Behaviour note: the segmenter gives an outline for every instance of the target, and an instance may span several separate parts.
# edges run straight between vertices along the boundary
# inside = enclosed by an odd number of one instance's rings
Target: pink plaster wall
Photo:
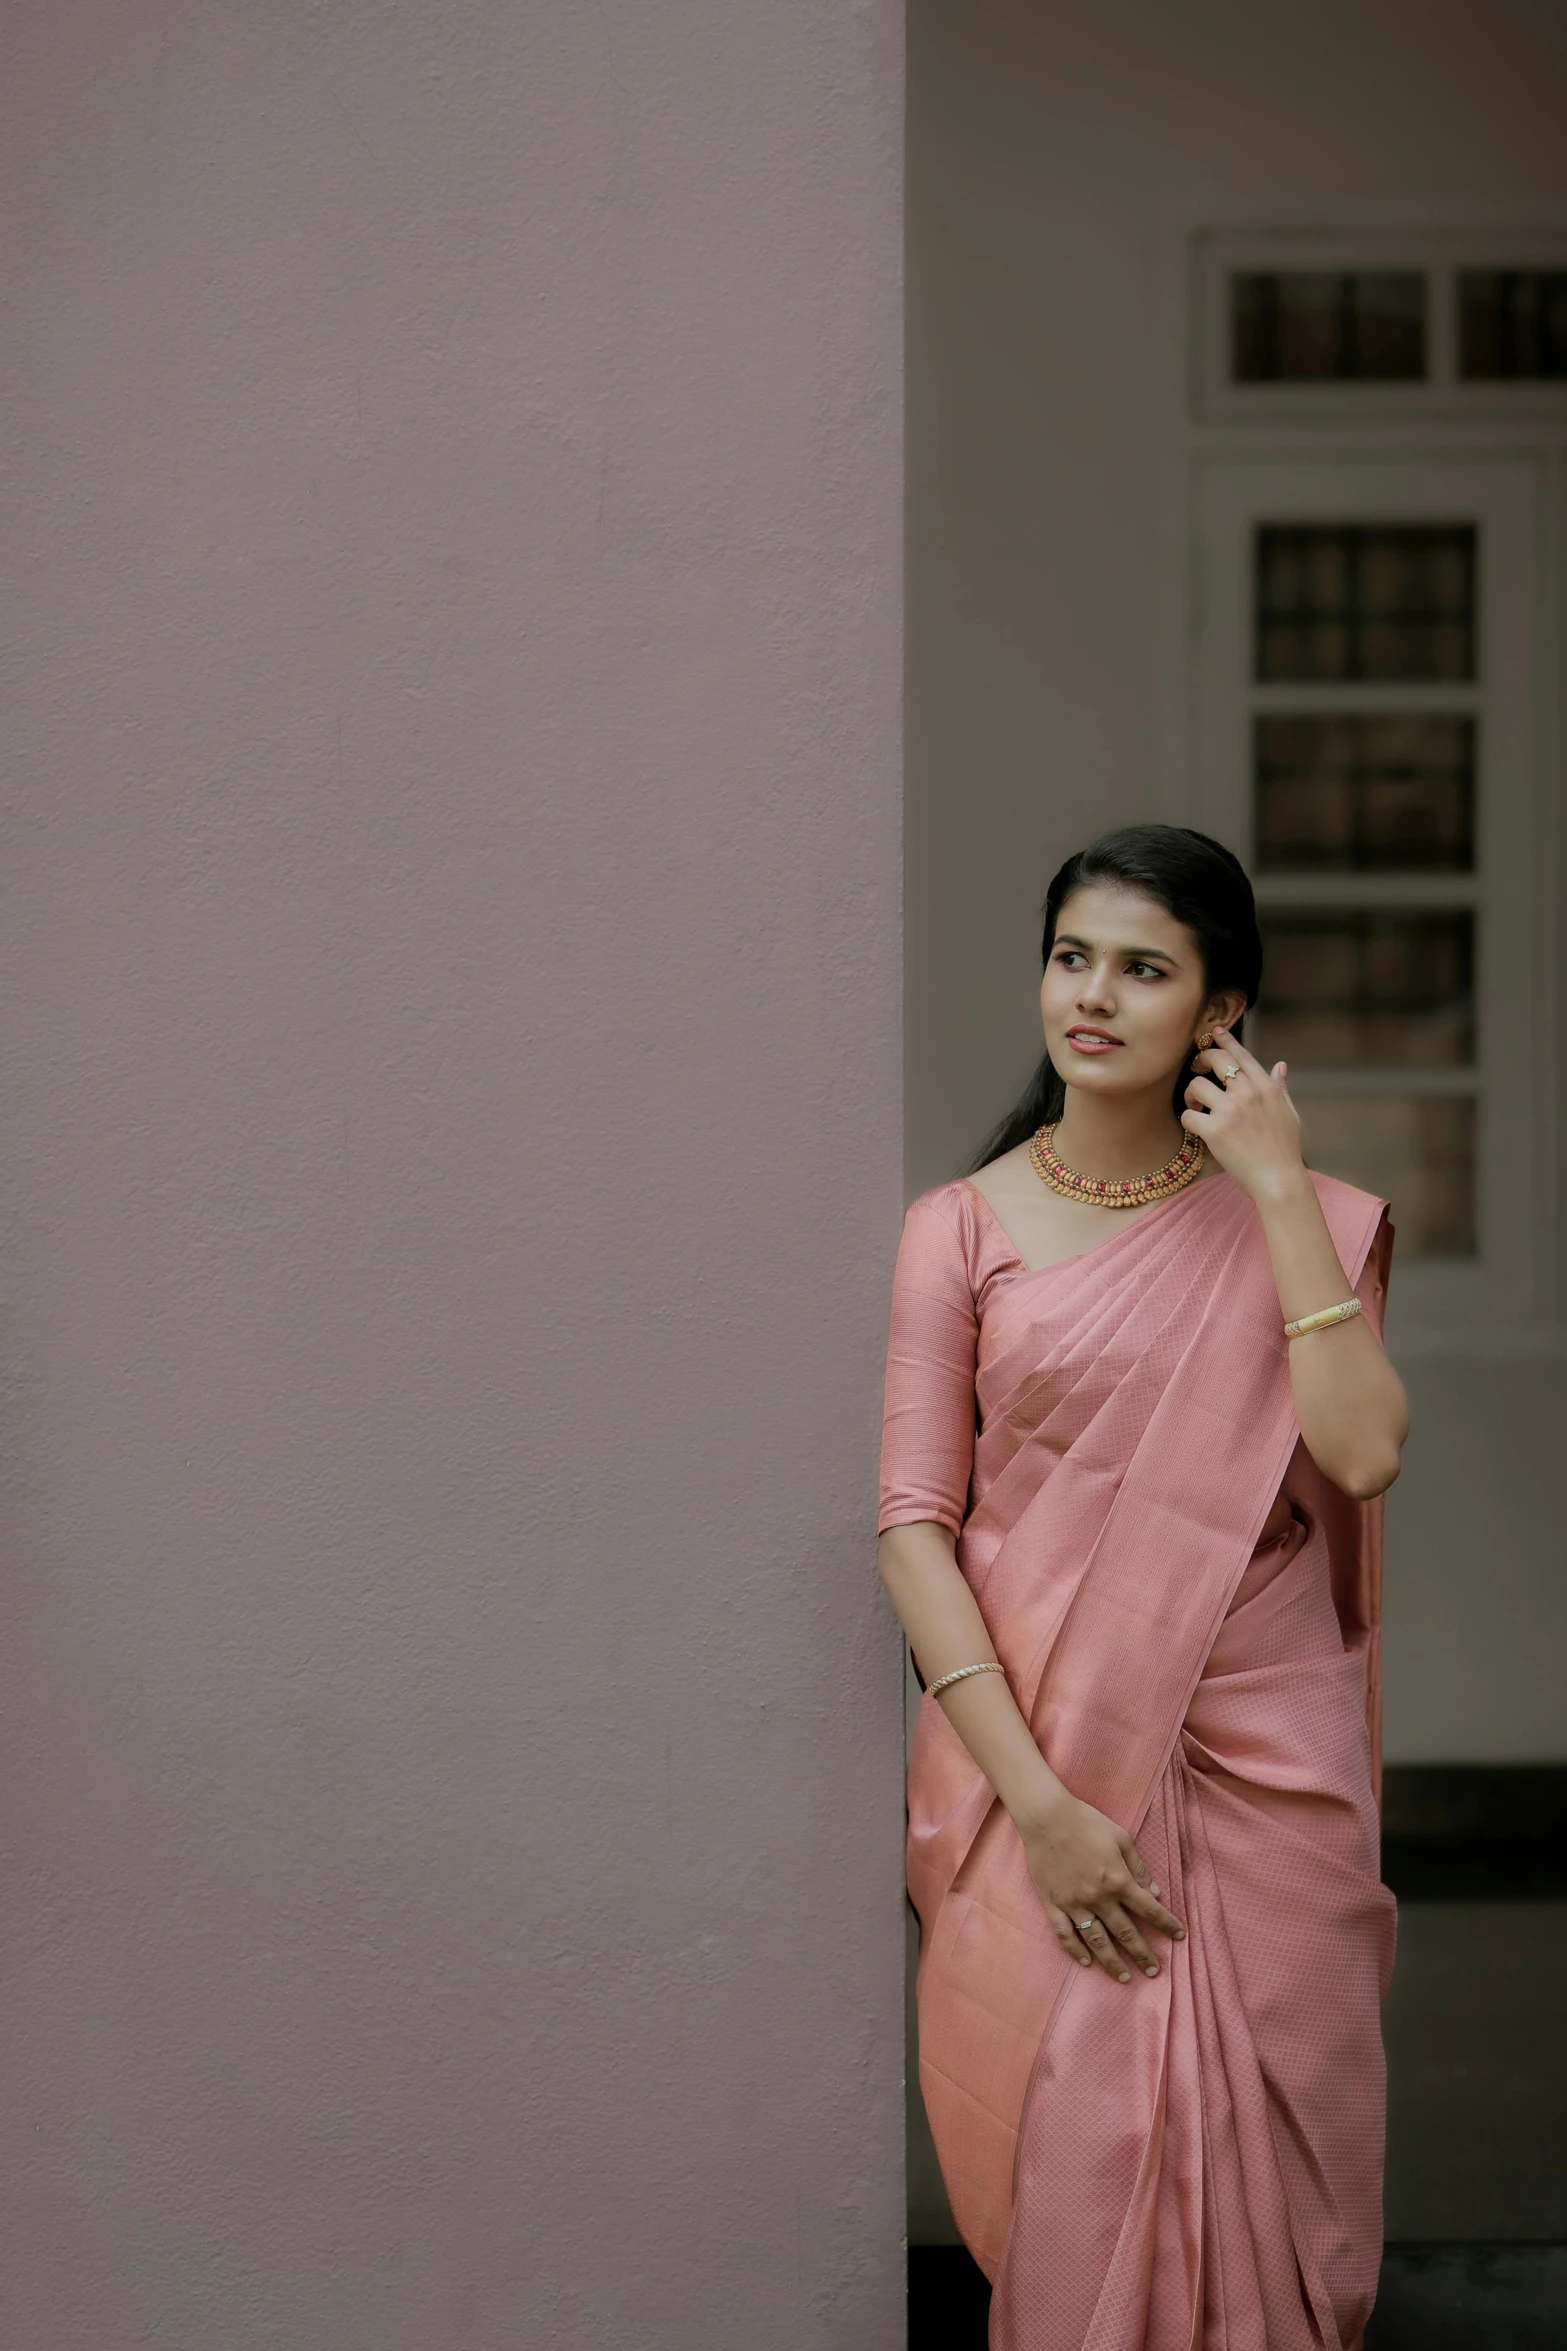
[[[900,12],[891,0],[335,0],[29,0],[9,13],[3,137],[13,648],[5,803],[5,1338],[0,2341],[18,2351],[292,2350],[889,2351],[901,2340],[900,1655],[875,1593],[870,1535],[883,1299],[900,1206],[897,544]]]

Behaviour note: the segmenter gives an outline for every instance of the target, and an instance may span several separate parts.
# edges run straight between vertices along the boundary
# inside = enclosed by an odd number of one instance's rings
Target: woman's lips
[[[1108,1036],[1089,1031],[1068,1031],[1066,1040],[1073,1050],[1086,1055],[1101,1055],[1121,1049],[1120,1041]]]

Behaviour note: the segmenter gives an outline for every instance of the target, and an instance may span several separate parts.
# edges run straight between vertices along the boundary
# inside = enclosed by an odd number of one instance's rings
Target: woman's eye
[[[1137,962],[1128,968],[1135,974],[1157,977],[1163,976],[1158,968],[1141,962]]]

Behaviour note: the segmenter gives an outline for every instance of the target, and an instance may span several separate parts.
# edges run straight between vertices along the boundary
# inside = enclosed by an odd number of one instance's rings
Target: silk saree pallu
[[[899,1252],[888,1363],[881,1526],[933,1519],[947,1526],[1021,1709],[1062,1783],[1131,1832],[1187,1939],[1152,1938],[1162,1972],[1124,1986],[1063,1954],[1028,1871],[1020,1837],[937,1702],[922,1704],[909,1759],[908,1882],[921,1925],[918,1995],[921,2083],[957,2226],[992,2283],[993,2351],[1356,2351],[1371,2307],[1380,2257],[1384,2080],[1379,2011],[1392,1965],[1393,1901],[1379,1881],[1376,1802],[1381,1503],[1353,1503],[1318,1473],[1299,1441],[1276,1290],[1254,1205],[1219,1173],[1145,1212],[1085,1255],[1030,1272],[973,1186],[957,1182],[914,1203]],[[1343,1264],[1379,1331],[1392,1239],[1383,1202],[1321,1175],[1313,1178]]]

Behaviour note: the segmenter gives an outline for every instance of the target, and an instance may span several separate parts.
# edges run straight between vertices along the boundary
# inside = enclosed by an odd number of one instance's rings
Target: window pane
[[[1238,382],[1287,382],[1419,380],[1425,373],[1425,280],[1419,272],[1242,272],[1231,277],[1232,372]]]
[[[1467,716],[1409,716],[1380,714],[1327,717],[1265,716],[1255,721],[1253,773],[1257,862],[1259,871],[1381,871],[1470,872],[1474,866],[1475,723]]]
[[[1567,378],[1567,271],[1467,271],[1459,273],[1459,374],[1470,380],[1533,380]]]
[[[1265,1061],[1281,1058],[1304,1067],[1470,1066],[1474,1059],[1474,916],[1470,909],[1411,912],[1385,910],[1265,913],[1260,917],[1264,944],[1263,985],[1257,1020]]]
[[[1399,1260],[1473,1257],[1477,1248],[1475,1148],[1476,1110],[1471,1097],[1310,1096],[1300,1102],[1307,1163],[1390,1200]]]
[[[1261,681],[1464,681],[1475,675],[1476,533],[1472,525],[1263,526],[1258,528],[1255,547],[1256,673]]]

